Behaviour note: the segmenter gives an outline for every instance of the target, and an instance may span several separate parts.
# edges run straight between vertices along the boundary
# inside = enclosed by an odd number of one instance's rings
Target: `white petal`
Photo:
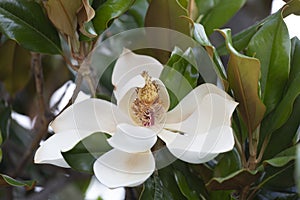
[[[160,62],[153,58],[149,56],[141,55],[136,54],[127,49],[124,49],[123,52],[118,59],[115,65],[112,76],[112,83],[115,87],[115,88],[114,92],[117,99],[117,101],[119,101],[118,96],[119,90],[131,79],[136,76],[141,74],[143,71],[147,71],[150,76],[153,77],[158,78],[163,68],[162,64]]]
[[[34,162],[37,163],[46,163],[56,165],[62,167],[70,167],[63,158],[61,152],[64,152],[70,150],[82,139],[86,137],[91,133],[87,132],[75,130],[70,130],[68,131],[62,132],[58,134],[53,135],[41,144],[41,145],[37,150],[34,157]]]
[[[135,154],[123,152],[116,149],[114,149],[106,153],[96,160],[94,164],[94,171],[95,175],[100,182],[110,188],[123,187],[132,187],[137,186],[141,184],[149,178],[155,169],[155,163],[154,158],[151,152],[149,151],[142,153],[133,153]]]
[[[90,98],[90,95],[85,94],[84,92],[80,91],[77,96],[74,102],[74,104],[81,102]]]
[[[233,101],[225,99],[217,94],[208,94],[202,98],[201,102],[198,102],[199,104],[194,110],[190,116],[183,121],[178,123],[168,123],[168,117],[166,123],[164,126],[165,128],[185,133],[192,134],[201,134],[209,131],[214,128],[221,126],[230,126],[231,122],[231,116],[237,104]],[[174,116],[179,118],[179,116]],[[166,116],[169,117],[170,115]]]
[[[189,133],[183,135],[164,130],[158,135],[166,144],[171,153],[178,158],[184,161],[191,163],[203,163],[208,161],[214,158],[220,153],[225,152],[231,150],[234,146],[234,140],[233,133],[231,127],[227,126],[223,126],[221,127],[215,128],[204,134],[196,134],[198,135],[188,134]]]
[[[150,150],[152,146],[156,143],[157,137],[155,132],[148,128],[130,125],[128,124],[118,124],[117,129],[113,136],[109,139],[108,138],[108,143],[113,147],[120,150],[125,152],[132,153],[144,152]]]
[[[141,75],[137,75],[128,81],[124,86],[120,88],[118,93],[115,93],[116,97],[116,99],[118,99],[117,103],[118,105],[122,104],[123,105],[119,107],[123,107],[122,106],[128,107],[130,99],[136,98],[135,92],[136,88],[143,88],[145,85],[145,80]]]
[[[237,106],[237,103],[233,101],[233,99],[225,92],[214,85],[212,84],[207,83],[199,86],[191,91],[186,97],[182,99],[178,105],[167,114],[167,123],[177,123],[182,121],[186,119],[196,110],[198,105],[200,105],[204,97],[208,95],[213,94],[216,96],[220,96],[224,101],[229,113]]]
[[[117,107],[117,106],[109,102],[103,100],[97,99],[88,99],[73,105],[69,107],[64,111],[52,122],[51,126],[54,130],[57,133],[71,129],[75,129],[93,132],[101,132],[112,133],[115,131],[117,123],[130,123],[129,118],[123,114]]]
[[[164,84],[161,80],[156,78],[152,78],[158,86],[159,90],[159,97],[162,103],[162,105],[166,111],[169,109],[170,103],[169,95],[167,90]]]

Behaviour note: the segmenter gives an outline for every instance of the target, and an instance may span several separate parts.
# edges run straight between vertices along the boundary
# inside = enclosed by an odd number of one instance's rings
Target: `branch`
[[[44,96],[43,85],[44,81],[43,77],[43,73],[41,65],[41,55],[38,53],[32,53],[31,65],[34,76],[37,96],[37,104],[38,108],[37,119],[34,125],[33,132],[34,133],[34,137],[29,147],[22,157],[18,165],[15,170],[12,174],[13,177],[16,177],[22,170],[26,165],[28,161],[32,156],[33,152],[36,150],[39,145],[39,144],[43,137],[47,134],[48,126],[53,117],[50,113],[49,109],[45,102]]]

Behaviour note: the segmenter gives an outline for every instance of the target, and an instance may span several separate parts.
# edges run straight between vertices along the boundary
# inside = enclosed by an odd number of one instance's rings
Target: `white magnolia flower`
[[[230,120],[237,103],[222,90],[211,84],[202,84],[189,93],[175,108],[169,111],[169,95],[163,83],[158,79],[164,67],[152,57],[135,54],[128,50],[124,50],[115,65],[112,77],[112,82],[115,87],[114,93],[118,105],[99,99],[82,97],[58,116],[51,125],[56,134],[41,144],[35,155],[35,163],[48,163],[63,167],[70,167],[63,158],[61,152],[70,150],[82,139],[95,132],[108,132],[112,137],[108,139],[108,143],[113,147],[113,149],[99,157],[94,164],[94,173],[100,182],[111,188],[123,186],[136,186],[144,182],[155,171],[155,160],[150,150],[157,141],[157,136],[164,141],[170,152],[179,159],[191,163],[204,163],[214,158],[220,153],[231,150],[235,144]]]

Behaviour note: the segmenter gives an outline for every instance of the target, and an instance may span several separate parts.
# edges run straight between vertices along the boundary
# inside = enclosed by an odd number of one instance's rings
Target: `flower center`
[[[136,90],[137,96],[133,102],[131,109],[132,109],[132,117],[135,122],[139,125],[141,126],[148,127],[153,126],[155,123],[160,122],[163,116],[164,112],[165,112],[160,99],[159,92],[159,88],[155,81],[152,81],[150,76],[149,76],[147,72],[144,71],[141,75],[145,80],[145,86],[142,88],[137,88]]]

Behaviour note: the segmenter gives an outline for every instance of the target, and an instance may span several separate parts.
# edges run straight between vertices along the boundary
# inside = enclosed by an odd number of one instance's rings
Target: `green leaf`
[[[81,141],[73,148],[70,150],[66,152],[62,152],[62,154],[64,158],[71,167],[76,170],[93,174],[93,165],[96,159],[106,152],[112,149],[112,147],[108,144],[106,140],[107,138],[104,133],[94,133]]]
[[[113,19],[118,17],[127,11],[130,7],[133,4],[134,0],[108,0],[102,4],[97,8],[94,19],[92,20],[94,25],[94,27],[98,35],[99,34],[100,35],[104,30],[108,28],[110,24]]]
[[[267,160],[266,160],[262,163],[265,165],[263,166],[270,165],[274,167],[282,167],[289,163],[290,161],[295,160],[296,156],[296,146],[293,146],[289,148],[276,155],[274,158]]]
[[[9,176],[4,174],[0,174],[1,178],[0,181],[0,185],[2,185],[6,183],[9,185],[19,187],[25,187],[29,190],[33,188],[35,185],[36,181],[31,180],[29,181],[22,181],[14,179]]]
[[[291,0],[287,2],[284,7],[285,7],[282,14],[283,14],[284,18],[285,17],[291,14],[300,15],[300,1],[298,0]]]
[[[168,90],[170,95],[170,110],[176,106],[180,100],[186,96],[193,88],[197,86],[197,81],[199,76],[197,68],[197,64],[191,49],[190,48],[185,52],[184,52],[178,48],[175,48],[169,60],[163,70],[161,74],[160,78],[163,82]]]
[[[256,199],[261,200],[271,200],[269,199],[276,200],[298,200],[299,198],[297,193],[295,192],[293,187],[291,188],[280,188],[282,189],[274,188],[262,188],[259,192],[257,196],[258,197],[260,197]]]
[[[245,4],[246,0],[218,0],[210,1],[209,3],[205,0],[196,0],[199,9],[200,9],[200,13],[203,13],[203,16],[200,22],[205,28],[207,35],[210,35],[213,31],[214,29],[219,28],[225,24],[232,16]],[[201,10],[203,6],[206,11],[204,14]]]
[[[236,34],[232,37],[233,45],[235,49],[239,52],[243,50],[245,50],[248,45],[249,42],[253,36],[265,22],[270,20],[277,13],[273,13],[275,14],[270,15],[264,19],[259,22]],[[284,18],[292,13],[296,14],[295,13],[299,12],[300,8],[300,1],[298,0],[291,0],[286,4],[282,7],[285,7],[282,14]],[[224,42],[223,44],[217,47],[217,52],[218,50],[219,55],[226,55],[229,53],[226,48],[226,44]]]
[[[253,36],[257,31],[264,21],[263,21],[251,26],[236,34],[232,37],[232,40],[234,48],[239,52],[243,50],[248,46],[249,42]],[[217,52],[221,55],[219,56],[226,55],[229,53],[229,52],[226,47],[226,43],[224,42],[223,44],[217,47]]]
[[[82,6],[82,1],[80,0],[49,0],[44,3],[44,5],[47,11],[48,16],[51,21],[55,26],[56,28],[66,35],[74,37],[77,26],[77,13]]]
[[[260,63],[258,59],[250,57],[245,56],[239,53],[233,48],[231,38],[231,33],[230,29],[225,29],[220,31],[226,40],[227,49],[230,51],[230,56],[228,64],[228,70],[227,74],[230,87],[233,91],[235,98],[239,103],[238,109],[244,121],[247,126],[248,131],[253,132],[257,127],[260,123],[263,118],[265,111],[265,107],[258,96],[259,90],[258,82],[260,74]]]
[[[203,46],[204,46],[210,57],[214,62],[214,69],[218,76],[223,82],[224,87],[227,92],[228,86],[227,77],[225,69],[221,60],[215,48],[211,43],[208,38],[205,32],[204,28],[201,24],[195,23],[194,24],[194,30],[193,34],[196,41],[198,42]]]
[[[261,86],[261,96],[263,101],[267,108],[266,114],[270,113],[277,105],[282,97],[284,89],[286,85],[288,78],[290,66],[290,56],[291,44],[287,28],[284,22],[280,11],[279,11],[265,22],[262,26],[251,39],[248,46],[247,55],[254,56],[260,60],[261,66],[261,78],[260,82]]]
[[[177,170],[174,170],[175,179],[179,187],[182,194],[189,200],[198,200],[199,198],[196,192],[196,191],[191,189],[188,184],[185,176],[184,175],[184,174]]]
[[[297,184],[297,189],[299,196],[300,194],[300,145],[298,144],[297,146],[296,159],[295,175],[296,182]]]
[[[192,199],[207,199],[208,195],[203,178],[203,177],[199,175],[198,171],[194,170],[196,168],[194,167],[199,167],[199,165],[188,164],[182,161],[178,160],[177,160],[172,164],[174,176],[178,186],[180,189],[182,194],[186,196],[186,195],[190,197]],[[206,172],[210,173],[202,167],[197,169],[204,170],[201,172],[205,173],[205,176],[209,176]],[[187,193],[187,188],[182,188],[180,187],[185,185],[189,188],[188,190],[192,193],[188,194]],[[180,175],[181,174],[184,176],[180,177],[179,178]],[[179,179],[176,179],[176,175],[177,177]],[[185,176],[185,180],[183,179]],[[177,172],[181,173],[179,174]],[[184,184],[182,185],[179,184]]]
[[[291,57],[291,68],[286,88],[284,90],[284,95],[283,97],[274,110],[264,121],[262,131],[265,132],[271,133],[281,127],[288,119],[292,112],[294,103],[296,99],[300,94],[300,86],[299,88],[300,82],[300,42],[297,38],[293,38],[292,40]]]
[[[237,199],[233,197],[234,191],[230,190],[221,190],[217,191],[210,191],[209,198],[209,199],[218,200],[235,200]]]
[[[174,166],[170,165],[162,169],[160,169],[158,174],[161,181],[164,186],[165,190],[168,192],[172,199],[177,200],[184,199],[184,195],[181,192],[177,184],[174,176],[173,167]]]
[[[0,46],[0,81],[2,81],[7,91],[13,96],[19,91],[24,88],[27,84],[31,77],[30,68],[31,70],[31,55],[29,51],[19,46],[16,42],[11,40],[7,40],[4,44]]]
[[[264,173],[265,171],[263,178],[259,183],[257,187],[260,188],[264,188],[262,187],[269,188],[276,188],[281,190],[282,189],[295,186],[295,181],[294,177],[295,169],[295,163],[294,161],[290,161],[290,162],[282,167],[274,167],[270,165],[269,165],[264,168]]]
[[[294,104],[292,112],[290,116],[283,126],[278,129],[274,131],[267,146],[265,152],[264,150],[263,160],[270,159],[274,157],[277,154],[292,146],[293,144],[293,139],[296,135],[300,122],[299,114],[300,112],[300,96],[298,96],[295,101]],[[270,132],[268,132],[268,127],[262,125],[261,130],[261,136],[260,141],[262,142],[265,138],[266,136],[270,134]],[[261,143],[259,147],[260,149],[261,147]]]
[[[181,17],[183,16],[187,16],[187,10],[183,7],[181,5],[177,0],[153,0],[149,5],[146,16],[145,22],[145,26],[148,27],[159,27],[172,29],[183,33],[187,35],[189,35],[189,22],[185,19]]]
[[[189,21],[181,16],[188,16],[187,9],[183,8],[177,0],[154,0],[150,2],[146,15],[145,20],[145,27],[161,27],[177,31],[190,36]],[[153,51],[157,59],[162,63],[166,63],[170,56],[169,52],[158,50],[160,49],[154,49]],[[172,38],[169,33],[161,35],[159,39],[160,43],[164,46],[168,47],[175,42],[171,42]],[[149,38],[149,43],[152,40],[157,40],[157,38]]]
[[[221,155],[221,158],[217,164],[214,169],[214,177],[225,177],[232,173],[241,169],[242,167],[241,160],[238,153],[236,149],[233,149],[232,151],[224,153],[225,154]]]
[[[257,170],[253,171],[250,171],[246,169],[242,169],[242,170],[237,171],[225,177],[219,178],[214,178],[209,181],[206,185],[209,190],[237,190],[241,189],[246,186],[252,183],[259,178],[260,175]]]
[[[143,27],[145,22],[144,22],[147,10],[148,10],[149,4],[147,0],[135,0],[134,4],[131,7],[128,11],[128,14],[132,16],[133,16],[134,20],[135,20],[139,27]]]
[[[158,175],[155,175],[151,177],[144,183],[144,187],[141,195],[139,198],[139,200],[147,200],[151,199],[156,200],[173,200],[172,196],[171,195],[167,189],[166,189]]]
[[[2,0],[0,3],[0,31],[6,34],[10,38],[16,41],[29,50],[43,53],[56,54],[60,54],[62,53],[59,36],[57,32],[49,21],[44,14],[42,9],[39,4],[33,1],[21,0]]]

